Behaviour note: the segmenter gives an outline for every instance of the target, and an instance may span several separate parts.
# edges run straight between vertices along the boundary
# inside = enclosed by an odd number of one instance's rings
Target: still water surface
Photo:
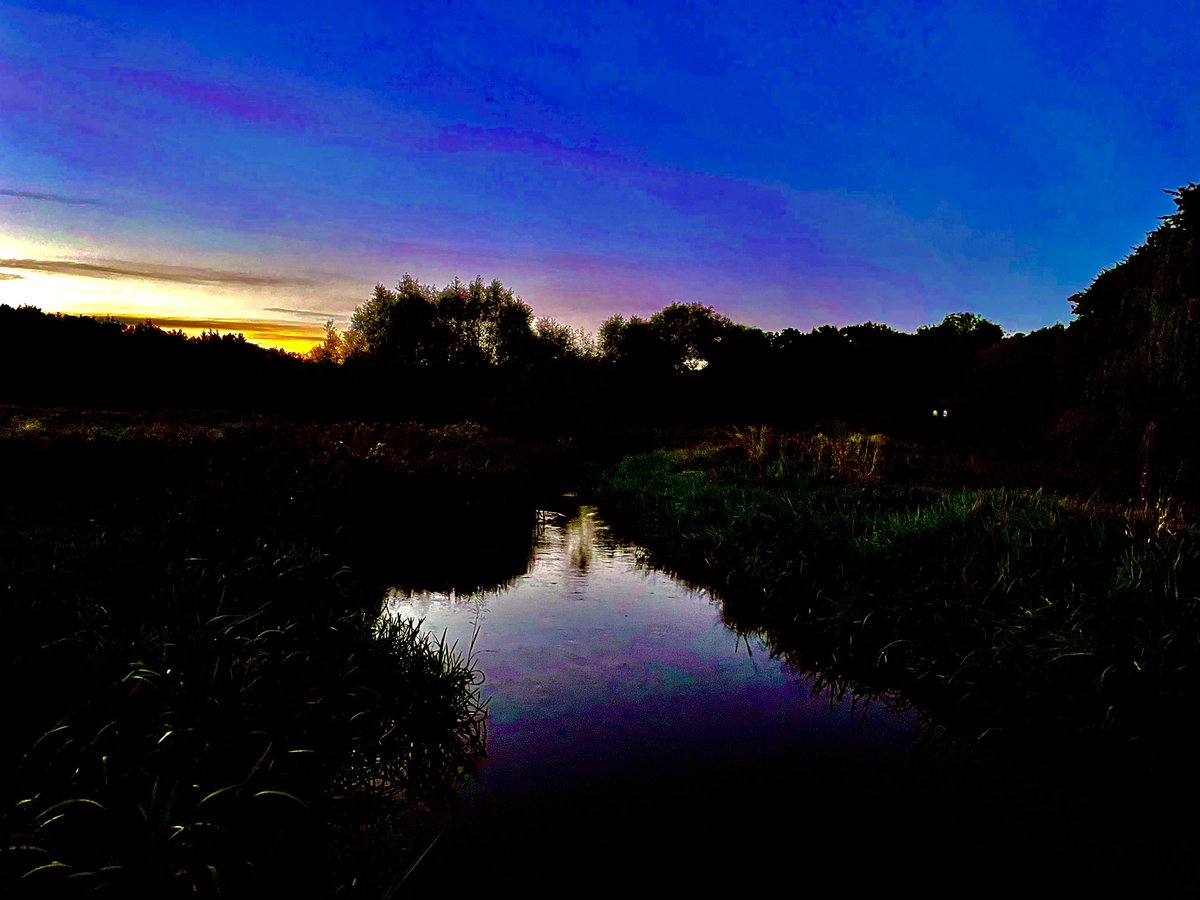
[[[462,790],[458,814],[404,889],[414,894],[519,888],[525,896],[550,896],[598,887],[706,895],[776,889],[861,897],[915,882],[925,896],[1007,896],[1034,883],[1045,889],[1110,891],[1154,884],[1164,897],[1193,882],[1186,874],[1190,853],[1143,831],[1157,816],[1115,808],[1104,784],[1086,784],[1082,805],[1056,788],[917,740],[917,719],[878,701],[864,704],[813,693],[812,679],[771,658],[756,638],[739,637],[722,623],[719,602],[639,563],[637,551],[615,541],[593,509],[540,513],[527,572],[501,588],[470,596],[392,591],[386,614],[423,619],[428,629],[473,650],[489,702],[488,759],[477,779]]]
[[[703,591],[689,589],[668,575],[641,565],[636,551],[615,541],[594,510],[585,506],[570,514],[542,512],[528,572],[503,588],[477,596],[394,592],[386,604],[389,614],[423,619],[426,627],[467,649],[472,644],[489,703],[488,761],[473,791],[479,794],[528,791],[660,765],[758,755],[792,744],[858,753],[908,749],[913,740],[914,722],[881,702],[863,703],[814,693],[811,679],[770,658],[758,639],[738,636],[722,623],[719,605]]]
[[[564,513],[542,511],[527,573],[499,589],[472,596],[394,590],[387,600],[387,614],[423,619],[427,629],[473,651],[489,703],[488,759],[477,780],[462,792],[468,821],[501,815],[505,831],[532,826],[527,818],[579,819],[572,827],[593,832],[587,840],[598,841],[613,828],[629,834],[634,816],[646,817],[648,804],[675,835],[695,825],[690,798],[727,788],[750,790],[745,779],[779,769],[781,759],[903,759],[914,741],[915,720],[879,702],[853,702],[813,692],[812,680],[770,657],[757,638],[737,635],[722,623],[719,602],[641,563],[636,549],[617,543],[593,509],[584,507]],[[526,817],[513,813],[514,807],[538,807]],[[762,798],[745,798],[750,807],[761,806]],[[593,806],[593,814],[580,816],[581,805]]]

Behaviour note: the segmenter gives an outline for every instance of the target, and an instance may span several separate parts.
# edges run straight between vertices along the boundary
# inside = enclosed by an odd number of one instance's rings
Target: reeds
[[[874,481],[882,475],[891,441],[885,434],[866,434],[841,428],[835,429],[829,434],[820,431],[797,440],[799,452],[809,460],[816,473],[853,481]]]
[[[775,651],[851,690],[900,693],[966,734],[1107,734],[1157,740],[1188,727],[1172,710],[1200,690],[1200,632],[1196,622],[1200,558],[1195,535],[1172,504],[1124,509],[1067,501],[1039,492],[993,489],[936,490],[882,483],[866,477],[824,479],[821,464],[789,452],[765,468],[719,448],[657,454],[628,458],[598,480],[594,492],[608,521],[648,547],[653,562],[709,587],[724,599],[726,618],[743,630],[764,632]],[[868,474],[870,440],[856,443]]]
[[[528,557],[532,518],[517,457],[470,425],[446,430],[346,425],[327,429],[261,421],[173,422],[40,411],[36,429],[15,415],[0,437],[0,456],[15,475],[0,502],[1,657],[7,666],[6,717],[0,736],[0,891],[7,896],[249,896],[273,889],[306,896],[352,891],[385,894],[427,848],[437,810],[483,757],[485,713],[474,661],[407,622],[379,618],[385,587],[397,583],[416,558],[437,561],[415,538],[440,541],[455,523],[501,515],[522,547],[505,547],[498,581]]]
[[[472,664],[409,622],[382,621],[356,606],[345,579],[320,555],[298,550],[229,568],[188,572],[145,625],[91,638],[71,673],[75,695],[61,719],[30,743],[8,781],[6,795],[16,798],[3,817],[10,847],[2,856],[6,886],[31,896],[68,890],[121,896],[227,895],[269,882],[332,890],[353,861],[338,858],[345,834],[379,827],[380,818],[418,815],[445,797],[482,756],[484,712]],[[417,848],[392,846],[398,861]]]

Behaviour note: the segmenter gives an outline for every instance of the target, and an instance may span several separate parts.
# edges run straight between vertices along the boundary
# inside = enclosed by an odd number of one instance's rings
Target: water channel
[[[720,602],[642,564],[637,551],[616,541],[593,509],[564,506],[563,512],[541,511],[527,572],[499,589],[470,595],[393,591],[386,614],[424,619],[425,627],[474,652],[489,703],[488,759],[478,777],[462,789],[460,812],[408,885],[414,890],[522,888],[538,896],[596,886],[720,891],[746,888],[828,886],[852,894],[918,877],[938,897],[976,880],[975,896],[1022,883],[1032,873],[1079,887],[1079,868],[1103,863],[1087,826],[1044,791],[975,761],[947,757],[918,739],[917,717],[879,700],[869,702],[814,692],[811,676],[791,671],[754,637],[739,636],[722,623]]]

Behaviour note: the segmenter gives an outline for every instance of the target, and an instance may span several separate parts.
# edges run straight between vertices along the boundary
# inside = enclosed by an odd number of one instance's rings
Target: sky
[[[500,279],[543,316],[592,331],[610,315],[648,315],[672,302],[701,302],[745,324],[772,330],[879,321],[908,332],[957,311],[974,311],[1014,332],[1071,320],[1069,297],[1130,252],[1174,207],[1165,191],[1200,179],[1199,75],[1191,3],[868,3],[546,2],[316,3],[194,2],[49,2],[0,4],[0,303],[155,322],[169,328],[236,330],[265,345],[304,350],[329,318],[341,326],[378,283],[393,285],[406,273],[437,287],[460,278]]]

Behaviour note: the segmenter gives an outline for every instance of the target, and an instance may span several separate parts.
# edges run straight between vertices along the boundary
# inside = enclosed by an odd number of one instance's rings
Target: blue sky
[[[771,329],[876,321],[909,330],[960,309],[978,312],[1014,331],[1070,320],[1068,297],[1135,246],[1173,206],[1163,191],[1196,180],[1200,130],[1190,4],[888,3],[769,4],[349,3],[74,3],[0,4],[0,276],[0,301],[53,309],[206,321],[278,320],[302,330],[331,317],[341,321],[377,282],[394,283],[406,272],[439,286],[457,276],[499,278],[544,315],[593,330],[609,314],[648,314],[673,301],[709,303],[738,321]]]

